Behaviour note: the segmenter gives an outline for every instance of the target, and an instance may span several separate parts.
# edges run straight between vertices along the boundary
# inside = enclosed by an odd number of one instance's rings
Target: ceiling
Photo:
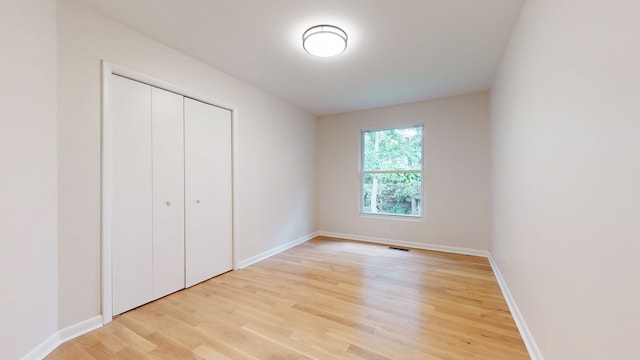
[[[76,0],[81,4],[101,14],[222,71],[271,93],[308,112],[319,116],[449,96],[489,89],[512,30],[525,0],[324,0],[320,1],[274,0]],[[346,52],[333,58],[316,58],[305,52],[301,45],[302,32],[317,24],[333,24],[348,32],[349,40]]]

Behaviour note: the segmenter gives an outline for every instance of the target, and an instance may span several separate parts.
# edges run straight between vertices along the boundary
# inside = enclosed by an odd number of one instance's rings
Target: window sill
[[[424,215],[420,216],[414,216],[396,215],[380,214],[360,213],[360,217],[363,218],[373,219],[386,220],[402,221],[413,222],[426,222]]]

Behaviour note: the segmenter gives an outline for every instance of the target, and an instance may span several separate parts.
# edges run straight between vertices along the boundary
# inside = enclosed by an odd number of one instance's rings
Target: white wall
[[[56,0],[13,0],[0,2],[0,122],[0,350],[2,359],[18,359],[35,348],[56,332],[58,323],[57,312],[57,230],[56,105]]]
[[[493,188],[493,251],[505,279],[533,335],[546,359],[636,359],[640,319],[640,193],[640,53],[640,2],[623,0],[528,0],[500,69],[492,94]]]
[[[316,166],[316,119],[272,96],[139,34],[110,21],[67,0],[61,0],[58,5],[59,77],[59,214],[60,327],[65,327],[100,314],[100,60],[103,59],[238,107],[237,145],[238,173],[235,183],[239,196],[236,200],[238,238],[240,243],[240,261],[315,232]]]
[[[356,112],[321,118],[318,124],[319,231],[408,242],[483,250],[490,249],[490,189],[489,98],[487,93],[473,94]],[[426,166],[426,215],[422,221],[392,220],[359,215],[359,181],[358,164],[360,131],[364,129],[400,125],[412,125],[424,122]]]

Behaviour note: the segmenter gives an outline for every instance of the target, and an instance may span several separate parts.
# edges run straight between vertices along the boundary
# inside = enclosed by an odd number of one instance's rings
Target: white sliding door
[[[184,146],[183,123],[183,96],[156,88],[152,88],[152,125],[153,169],[153,300],[184,288]]]
[[[232,269],[232,183],[231,164],[232,160],[231,147],[231,111],[206,104],[189,98],[185,98],[185,214],[186,287],[191,286]]]
[[[152,150],[151,86],[129,80],[118,76],[112,76],[110,96],[112,125],[112,205],[113,293],[113,313],[116,315],[150,301],[152,294],[152,238]]]

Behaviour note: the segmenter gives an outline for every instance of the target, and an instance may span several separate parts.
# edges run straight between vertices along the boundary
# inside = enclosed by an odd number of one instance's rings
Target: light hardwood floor
[[[118,316],[109,325],[63,344],[49,356],[47,360],[74,359],[372,359],[530,359],[505,302],[488,261],[484,258],[420,250],[398,251],[380,245],[319,237],[244,269],[228,273]]]

